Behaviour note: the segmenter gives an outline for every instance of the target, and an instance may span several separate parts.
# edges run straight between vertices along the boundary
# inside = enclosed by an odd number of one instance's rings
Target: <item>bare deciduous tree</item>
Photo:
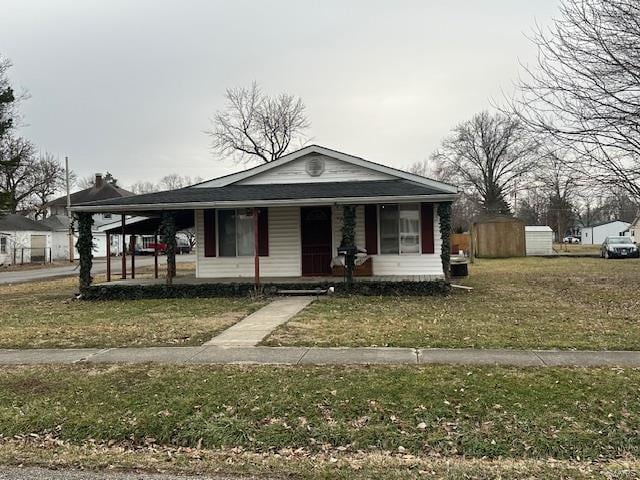
[[[509,214],[510,208],[507,199],[519,179],[530,172],[538,157],[538,142],[529,135],[517,119],[501,113],[492,114],[486,111],[475,115],[472,119],[457,126],[450,137],[444,140],[440,149],[432,155],[432,159],[451,181],[467,189],[467,193],[475,195],[479,198],[484,212],[491,214]]]
[[[577,171],[589,174],[601,184],[620,187],[636,198],[640,198],[640,50],[640,3],[628,0],[563,0],[561,15],[549,30],[538,29],[533,39],[538,48],[538,60],[535,68],[525,68],[525,73],[519,84],[519,94],[510,102],[511,108],[521,120],[536,132],[553,137],[555,142],[574,149],[576,161],[571,166]]]
[[[305,106],[300,98],[285,93],[272,97],[264,94],[255,81],[249,88],[228,89],[225,95],[227,104],[224,110],[217,112],[212,120],[212,129],[207,132],[213,140],[211,144],[215,153],[223,157],[231,157],[241,163],[256,160],[268,163],[286,154],[297,140],[303,141],[305,137],[304,132],[310,125],[305,112]]]
[[[140,194],[151,193],[159,191],[159,187],[152,182],[148,181],[137,181],[129,187],[130,191],[135,194]]]
[[[65,170],[60,161],[52,154],[46,152],[40,155],[33,165],[33,191],[29,199],[25,201],[30,205],[26,208],[34,215],[36,219],[46,217],[47,213],[47,204],[55,193],[64,189],[65,185]]]
[[[582,188],[586,188],[585,180],[569,166],[573,161],[571,151],[555,148],[549,148],[541,158],[535,172],[535,180],[545,194],[547,203],[546,208],[546,222],[555,231],[557,240],[561,241],[575,220],[575,203],[576,196]]]
[[[32,210],[36,204],[40,213],[49,197],[62,187],[64,179],[64,170],[59,161],[52,156],[47,154],[41,157],[36,156],[34,145],[22,138],[8,138],[0,143],[0,189],[7,193],[9,201],[8,210],[15,214],[19,209]]]
[[[200,176],[193,178],[189,176],[183,176],[176,173],[172,173],[161,178],[158,184],[159,190],[170,190],[188,187],[203,180]]]

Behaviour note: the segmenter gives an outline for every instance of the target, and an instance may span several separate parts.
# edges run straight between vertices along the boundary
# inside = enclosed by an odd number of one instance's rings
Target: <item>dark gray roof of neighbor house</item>
[[[56,231],[63,230],[67,230],[69,227],[69,217],[65,215],[53,215],[39,221],[40,224],[45,226],[52,230]]]
[[[180,189],[87,203],[81,206],[115,206],[182,203],[192,203],[226,201],[245,201],[290,200],[313,198],[332,198],[402,196],[451,194],[437,189],[406,180],[383,180],[381,181],[331,182],[280,184],[239,185],[235,184],[218,187],[189,187]]]
[[[15,214],[9,214],[4,216],[0,216],[0,231],[5,231],[9,232],[14,231],[50,231],[50,228],[38,222],[27,217]]]
[[[99,201],[107,199],[128,197],[134,195],[133,193],[119,187],[115,186],[108,182],[104,181],[100,186],[94,186],[71,194],[70,197],[71,205],[89,202]],[[50,206],[67,206],[67,200],[66,195],[53,200],[47,203]]]

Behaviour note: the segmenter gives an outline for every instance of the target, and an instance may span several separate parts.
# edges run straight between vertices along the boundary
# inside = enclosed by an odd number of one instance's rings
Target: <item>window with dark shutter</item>
[[[258,240],[259,244],[258,253],[259,256],[269,256],[269,245],[268,222],[268,208],[260,208],[258,216]]]
[[[435,250],[434,249],[434,212],[432,203],[421,203],[421,226],[422,248],[422,254],[433,254]]]
[[[365,205],[365,249],[369,255],[374,255],[378,253],[377,213],[377,205]]]
[[[204,251],[205,257],[216,257],[216,245],[215,210],[209,209],[204,211]]]

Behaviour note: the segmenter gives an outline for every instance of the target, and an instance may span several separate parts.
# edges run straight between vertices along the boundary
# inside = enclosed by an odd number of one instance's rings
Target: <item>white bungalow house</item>
[[[4,216],[0,216],[0,266],[27,263],[44,263],[51,260],[51,255],[52,239],[51,232],[48,228],[33,220],[17,214],[9,214]]]
[[[437,207],[440,202],[453,202],[458,196],[457,187],[313,144],[269,163],[182,189],[93,202],[72,206],[71,211],[157,217],[164,211],[178,212],[183,224],[191,218],[197,233],[196,277],[216,279],[253,278],[259,270],[260,277],[277,279],[339,275],[334,267],[342,236],[343,206],[352,204],[356,209],[355,234],[357,246],[367,254],[359,268],[360,275],[371,277],[437,279],[444,277],[441,259],[441,236]]]

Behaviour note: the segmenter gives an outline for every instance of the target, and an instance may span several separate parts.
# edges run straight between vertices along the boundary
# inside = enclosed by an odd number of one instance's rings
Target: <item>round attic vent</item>
[[[318,177],[324,172],[325,168],[325,163],[323,157],[312,157],[307,160],[305,167],[306,171],[310,176],[314,177]]]

